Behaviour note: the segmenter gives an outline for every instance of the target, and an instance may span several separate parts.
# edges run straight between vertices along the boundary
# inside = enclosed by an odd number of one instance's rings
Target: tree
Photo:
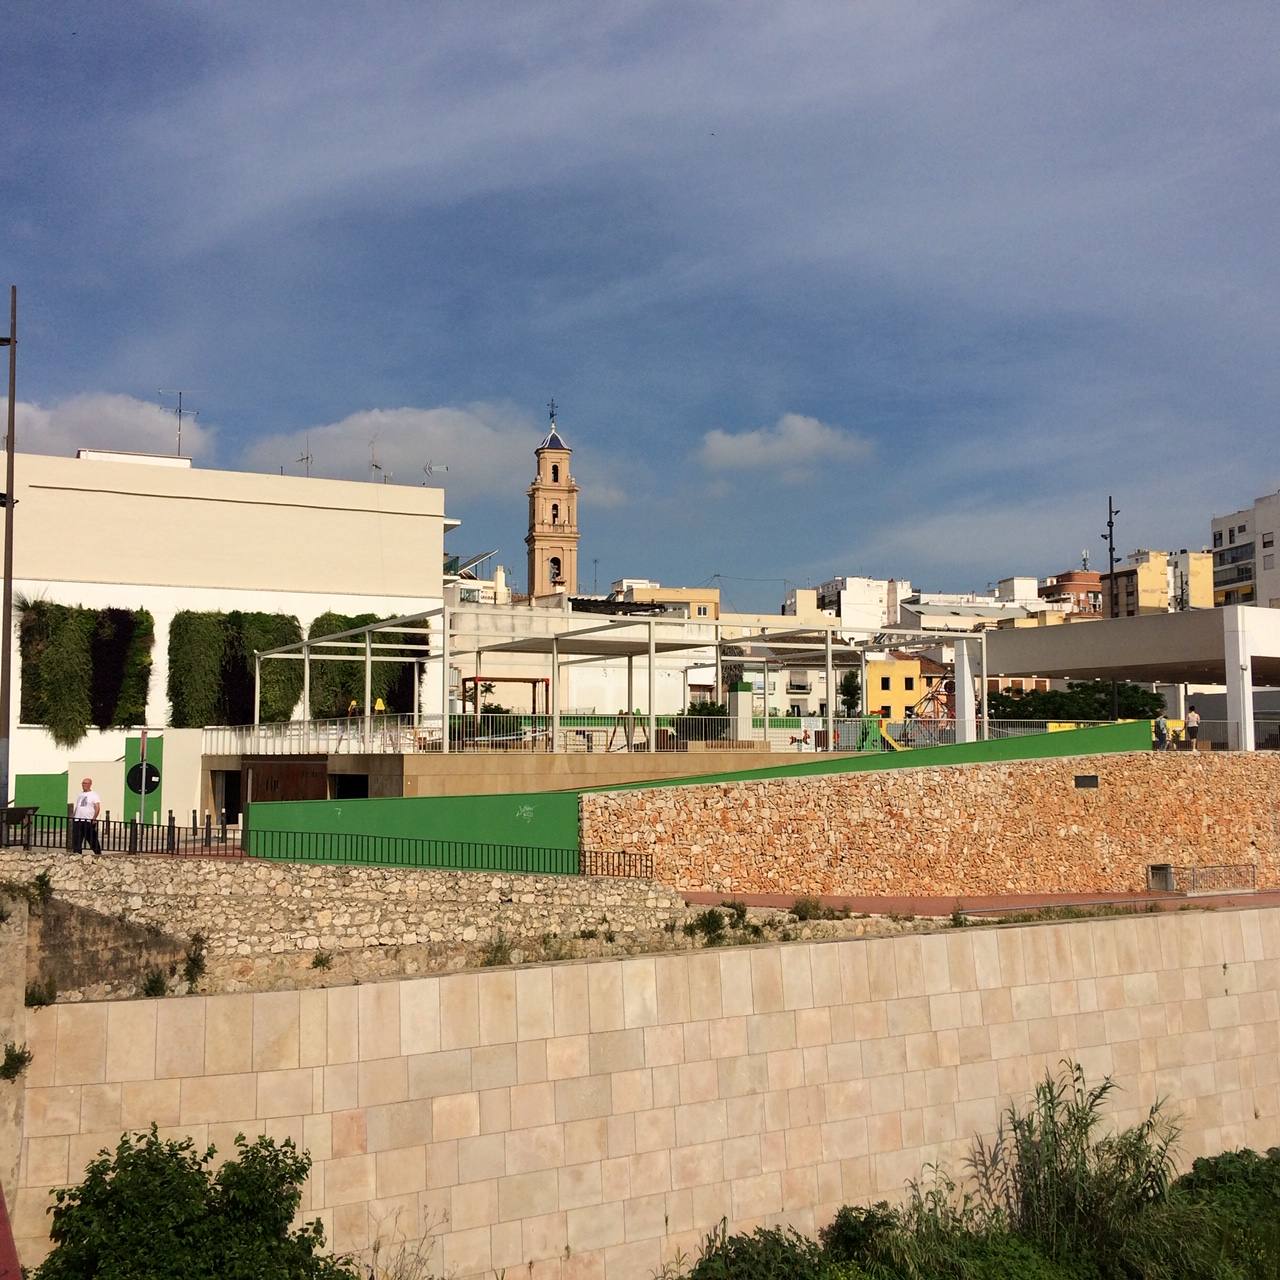
[[[1111,719],[1111,685],[1104,681],[1070,682],[1065,690],[1030,691],[988,694],[987,713],[994,720],[1062,720],[1103,721]],[[1164,696],[1131,683],[1122,682],[1117,686],[1118,714],[1121,719],[1152,719],[1165,708]]]
[[[56,1192],[50,1234],[55,1247],[35,1273],[35,1280],[83,1280],[98,1275],[127,1280],[345,1280],[357,1280],[358,1271],[347,1261],[321,1255],[325,1236],[318,1220],[291,1231],[311,1162],[287,1140],[279,1145],[262,1136],[251,1145],[237,1135],[237,1155],[213,1172],[214,1147],[199,1155],[190,1140],[161,1141],[154,1124],[148,1134],[123,1135],[113,1155],[105,1150],[90,1164],[80,1185]]]
[[[715,741],[725,738],[728,730],[728,710],[725,704],[709,701],[692,701],[687,708],[676,716],[674,726],[677,740],[684,742],[695,741]]]
[[[854,717],[859,713],[860,693],[860,677],[857,670],[848,669],[841,679],[839,686],[839,698],[845,717]]]

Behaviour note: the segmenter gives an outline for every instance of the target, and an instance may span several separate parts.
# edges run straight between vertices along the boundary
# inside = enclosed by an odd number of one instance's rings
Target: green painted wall
[[[149,734],[147,742],[147,761],[160,771],[160,785],[146,797],[146,807],[143,821],[151,823],[157,822],[165,812],[163,808],[164,782],[163,736]],[[123,815],[125,822],[139,815],[139,805],[141,798],[128,787],[128,771],[140,761],[140,735],[131,735],[126,740],[125,758],[124,811]]]
[[[1150,721],[1139,721],[978,742],[855,756],[802,756],[785,765],[672,779],[666,779],[590,789],[596,791],[643,789],[774,778],[811,776],[902,768],[1108,753],[1151,749],[1152,735]]]
[[[511,855],[503,851],[502,845],[564,851],[564,858],[549,860],[546,870],[576,874],[579,827],[577,791],[449,797],[417,797],[324,801],[256,802],[248,806],[249,853],[258,856],[285,856],[266,833],[273,831],[366,834],[498,846],[484,855],[492,870],[515,869]],[[433,865],[461,865],[441,860]]]
[[[59,774],[18,774],[15,778],[15,806],[38,806],[40,814],[65,817],[67,813],[68,777],[67,771]]]

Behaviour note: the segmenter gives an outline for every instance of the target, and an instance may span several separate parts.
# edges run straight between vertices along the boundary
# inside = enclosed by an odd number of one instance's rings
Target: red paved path
[[[1118,895],[1114,894],[973,895],[951,896],[851,896],[821,895],[818,900],[825,906],[873,915],[949,916],[956,910],[972,912],[994,907],[1008,911],[1053,906],[1079,906],[1102,904],[1131,905],[1136,909],[1178,910],[1185,906],[1220,909],[1280,906],[1280,890],[1251,893]],[[802,895],[688,892],[684,895],[688,904],[719,905],[728,900],[738,900],[749,906],[788,908]],[[991,918],[999,919],[994,911]]]

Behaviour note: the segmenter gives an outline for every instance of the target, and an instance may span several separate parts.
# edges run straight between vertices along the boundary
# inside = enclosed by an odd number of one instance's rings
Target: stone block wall
[[[651,851],[658,881],[685,890],[751,893],[879,895],[963,895],[1144,890],[1148,863],[1207,866],[1237,863],[1256,864],[1259,887],[1280,887],[1280,753],[1158,753],[1146,752],[948,766],[582,795],[581,827],[584,846]],[[1094,787],[1076,786],[1079,777],[1097,778]]]
[[[571,938],[605,920],[618,935],[660,933],[664,925],[684,917],[684,901],[677,892],[644,880],[305,864],[261,860],[74,855],[62,851],[5,849],[0,850],[0,877],[26,882],[46,870],[58,900],[189,938],[199,931],[207,941],[208,987],[215,990],[249,990],[326,976],[310,966],[319,951],[353,959],[349,969],[357,978],[456,967],[469,955],[473,963],[482,945],[500,933],[511,943],[553,935]]]
[[[227,1149],[238,1132],[293,1139],[315,1157],[302,1211],[321,1220],[335,1250],[354,1251],[439,1228],[434,1272],[489,1279],[494,1271],[546,1280],[645,1280],[678,1249],[689,1253],[723,1217],[733,1230],[783,1222],[812,1233],[844,1203],[896,1197],[927,1161],[942,1161],[959,1177],[973,1133],[991,1134],[1002,1108],[1065,1058],[1078,1059],[1093,1082],[1112,1072],[1120,1086],[1114,1120],[1135,1122],[1158,1096],[1170,1099],[1183,1117],[1182,1159],[1243,1144],[1262,1149],[1280,1142],[1280,908],[965,929],[871,941],[807,942],[421,978],[331,989],[72,1005],[25,1011],[25,1036],[36,1056],[27,1075],[21,1185],[11,1202],[24,1262],[36,1263],[47,1249],[49,1189],[78,1178],[88,1159],[129,1130],[156,1122],[164,1133]]]

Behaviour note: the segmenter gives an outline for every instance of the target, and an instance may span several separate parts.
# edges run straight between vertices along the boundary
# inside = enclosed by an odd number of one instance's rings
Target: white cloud
[[[872,442],[851,431],[830,425],[810,416],[788,413],[781,416],[774,426],[757,428],[735,433],[715,428],[704,435],[700,456],[703,465],[715,471],[775,469],[787,481],[797,481],[810,476],[819,464],[857,459],[867,456],[872,450]]]
[[[22,401],[16,405],[15,437],[19,452],[62,455],[73,454],[79,448],[98,448],[170,454],[176,451],[177,423],[172,409],[122,394],[91,392],[76,395],[48,406]],[[195,416],[183,416],[182,453],[197,458],[207,455],[213,444],[213,428],[201,426]]]
[[[450,499],[498,497],[518,502],[534,473],[533,452],[544,428],[525,413],[507,405],[480,402],[458,407],[367,409],[332,423],[266,437],[248,446],[240,463],[249,470],[275,471],[283,464],[287,473],[301,473],[304,465],[297,461],[308,448],[312,457],[311,475],[362,480],[385,475],[391,483],[415,485],[426,482],[446,489]],[[584,478],[576,461],[584,502],[615,506],[625,500],[625,491],[588,461]],[[382,472],[371,472],[371,447]],[[429,462],[434,469],[429,481],[423,469]]]

